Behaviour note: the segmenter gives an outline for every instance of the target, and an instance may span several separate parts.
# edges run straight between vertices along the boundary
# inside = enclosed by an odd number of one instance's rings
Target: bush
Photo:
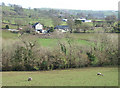
[[[54,32],[54,29],[55,28],[51,27],[48,32]]]
[[[7,24],[5,28],[8,29],[9,29],[9,26]]]

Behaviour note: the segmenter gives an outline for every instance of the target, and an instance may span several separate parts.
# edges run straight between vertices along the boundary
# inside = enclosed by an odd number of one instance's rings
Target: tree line
[[[60,41],[59,37],[58,40],[58,46],[53,49],[50,49],[46,47],[40,47],[37,43],[34,36],[28,35],[24,35],[24,37],[19,37],[19,38],[21,41],[14,43],[13,46],[9,46],[13,49],[6,50],[8,49],[3,48],[2,53],[2,70],[5,71],[21,71],[44,70],[64,69],[71,68],[92,67],[90,66],[117,66],[118,64],[118,43],[115,41],[117,40],[116,36],[109,34],[96,34],[96,37],[88,41],[93,42],[94,42],[94,45],[90,46],[77,44],[76,42],[75,45],[72,41],[74,40],[74,38],[67,35],[65,35],[66,41],[66,43]],[[26,38],[27,40],[24,39]],[[12,48],[13,47],[15,48]]]

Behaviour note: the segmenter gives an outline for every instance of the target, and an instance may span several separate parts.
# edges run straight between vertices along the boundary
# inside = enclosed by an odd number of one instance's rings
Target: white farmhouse
[[[32,26],[35,30],[37,33],[42,33],[43,29],[43,25],[38,22],[36,23]]]

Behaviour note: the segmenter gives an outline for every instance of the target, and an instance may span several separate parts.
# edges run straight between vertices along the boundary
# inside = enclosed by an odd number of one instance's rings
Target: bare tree
[[[15,22],[18,27],[18,30],[20,26],[24,24],[24,21],[19,19],[15,19]]]
[[[61,19],[56,17],[52,17],[54,27],[61,24]]]
[[[67,22],[67,23],[70,28],[70,32],[72,33],[75,27],[75,24],[73,20],[71,19],[70,18]]]
[[[108,16],[104,19],[108,22],[107,23],[113,24],[117,19],[115,15],[111,15],[109,16]]]

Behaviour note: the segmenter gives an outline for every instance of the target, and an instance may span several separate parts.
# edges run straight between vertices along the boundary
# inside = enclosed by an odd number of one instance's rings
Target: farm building
[[[13,33],[17,33],[21,30],[13,29],[9,29],[7,30]]]
[[[43,33],[44,32],[43,29],[43,25],[38,22],[36,23],[32,26],[35,30],[37,33]]]
[[[62,19],[62,21],[67,22],[67,19]]]
[[[65,25],[59,25],[54,28],[55,29],[56,29],[62,32],[66,32],[69,31],[69,26]]]
[[[91,20],[87,20],[84,18],[79,18],[75,20],[81,20],[81,22],[93,22]]]

